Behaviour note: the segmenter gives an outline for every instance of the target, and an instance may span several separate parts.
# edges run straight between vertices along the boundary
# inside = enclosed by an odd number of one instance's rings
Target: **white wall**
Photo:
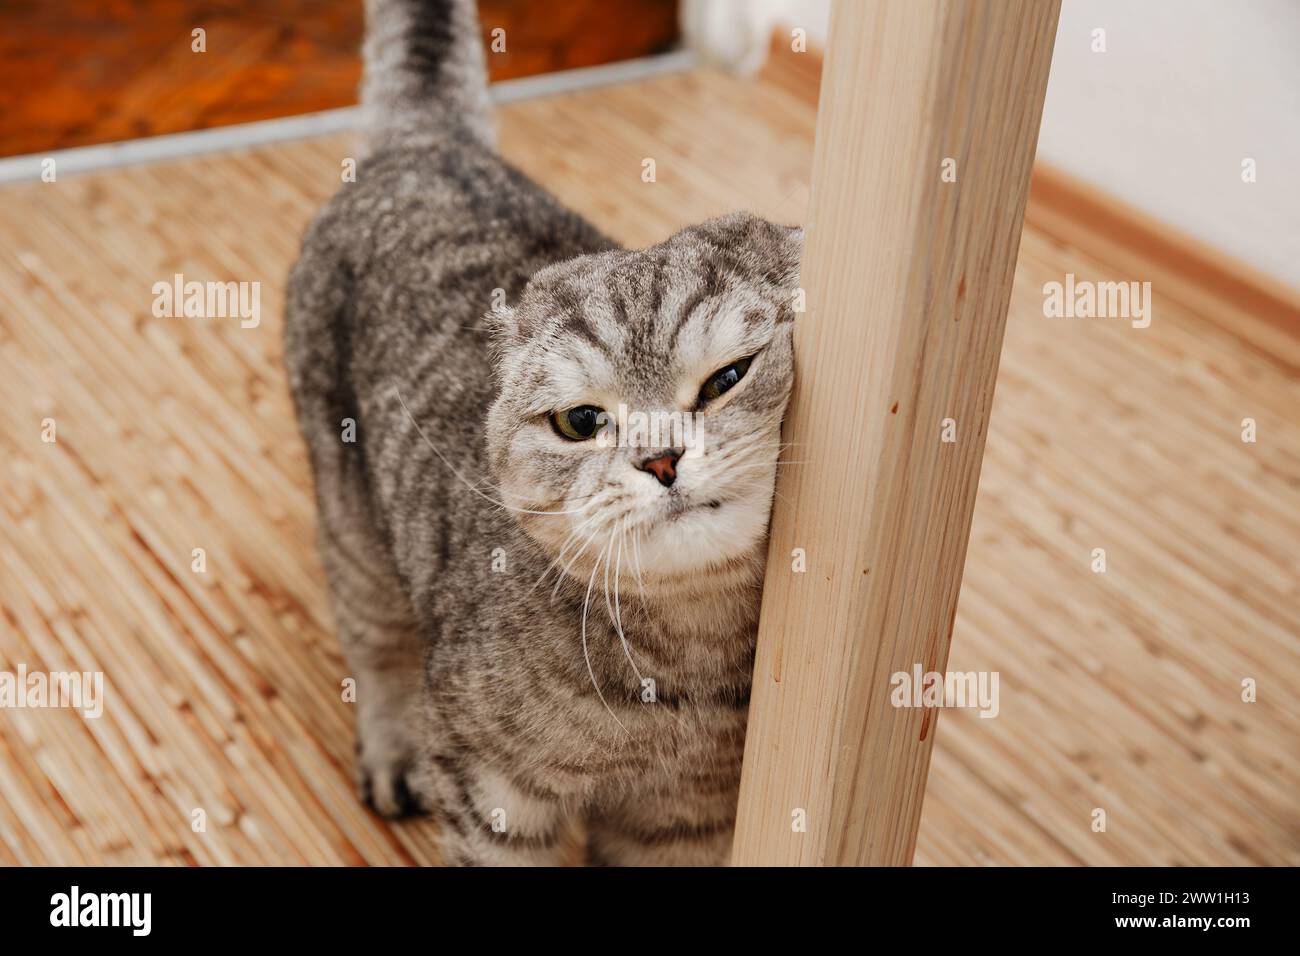
[[[1292,285],[1300,286],[1300,0],[1064,0],[1038,151],[1038,156],[1241,260]],[[828,0],[686,0],[688,35],[741,69],[756,66],[773,25],[803,26],[814,43],[825,44]],[[1247,156],[1257,162],[1257,182],[1243,184],[1240,165]],[[1093,29],[1105,29],[1106,53],[1092,53]],[[731,50],[723,51],[712,37],[724,37]],[[712,33],[694,28],[702,21],[711,22]]]
[[[1300,3],[1295,0],[1067,0],[1063,5],[1039,144],[1039,156],[1291,285],[1300,286]],[[1242,183],[1241,162],[1248,156],[1257,162],[1257,182]],[[1106,53],[1090,52],[1093,29],[1105,29]]]
[[[744,74],[750,74],[760,67],[767,53],[773,26],[804,27],[810,44],[824,48],[830,4],[828,0],[681,0],[682,25],[687,44],[709,59],[729,66]]]

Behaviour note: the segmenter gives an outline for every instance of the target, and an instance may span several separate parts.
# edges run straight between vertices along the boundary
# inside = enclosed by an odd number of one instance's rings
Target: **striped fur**
[[[438,816],[447,862],[469,864],[551,864],[566,832],[586,829],[592,863],[708,864],[725,860],[734,817],[767,525],[782,418],[792,382],[791,333],[801,234],[740,213],[691,227],[646,250],[622,250],[492,153],[474,12],[466,2],[369,2],[365,104],[373,151],[310,227],[289,283],[285,360],[313,470],[320,519],[319,542],[341,643],[358,686],[359,775],[363,795],[385,816],[423,810]],[[546,421],[549,412],[585,403],[653,410],[689,409],[711,372],[748,354],[756,358],[737,388],[702,410],[703,440],[670,489],[636,466],[646,450],[566,441]],[[343,441],[349,419],[356,424],[356,441]]]

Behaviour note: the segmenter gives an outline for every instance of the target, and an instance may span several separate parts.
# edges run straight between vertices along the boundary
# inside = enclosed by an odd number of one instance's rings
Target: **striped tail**
[[[372,148],[403,146],[430,146],[442,140],[470,137],[491,148],[494,142],[483,50],[474,0],[366,0],[366,35],[363,47],[364,71],[361,92],[364,127]]]

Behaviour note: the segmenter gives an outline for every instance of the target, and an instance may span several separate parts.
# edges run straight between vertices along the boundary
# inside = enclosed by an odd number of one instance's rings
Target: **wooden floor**
[[[352,712],[339,693],[346,670],[333,638],[313,536],[308,474],[279,363],[283,281],[308,216],[339,184],[340,161],[355,152],[346,136],[9,188],[0,203],[0,670],[104,670],[106,710],[98,721],[60,710],[0,710],[0,863],[393,864],[434,862],[429,823],[386,824],[365,811],[351,793]],[[916,858],[922,864],[1300,864],[1300,567],[1300,381],[1294,338],[1208,291],[1198,274],[1154,261],[1038,199],[1024,237],[950,667],[999,671],[1002,709],[996,720],[957,710],[941,716]],[[777,82],[742,82],[705,71],[508,107],[502,114],[504,152],[574,207],[629,244],[652,243],[689,221],[741,206],[790,223],[803,217],[815,113],[805,98]],[[1121,319],[1045,319],[1041,286],[1070,272],[1082,279],[1157,280],[1152,327],[1137,330]],[[189,279],[261,281],[262,323],[151,317],[152,285],[180,271]],[[1241,701],[1242,679],[1258,681],[1258,702]],[[1258,442],[1242,443],[1241,421],[1257,421]],[[57,443],[41,442],[44,418],[56,419]],[[656,159],[657,182],[641,181],[643,158]],[[1093,548],[1106,549],[1107,572],[1091,571]],[[192,571],[192,549],[206,550],[206,573]],[[1094,807],[1107,811],[1106,832],[1092,831]],[[191,827],[195,809],[206,811],[206,831]]]

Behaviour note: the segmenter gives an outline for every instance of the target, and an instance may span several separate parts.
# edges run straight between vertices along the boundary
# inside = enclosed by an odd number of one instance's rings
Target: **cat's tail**
[[[365,0],[366,35],[363,47],[364,70],[361,94],[364,127],[372,148],[407,145],[430,146],[441,140],[471,137],[490,147],[494,142],[483,50],[474,0]]]

